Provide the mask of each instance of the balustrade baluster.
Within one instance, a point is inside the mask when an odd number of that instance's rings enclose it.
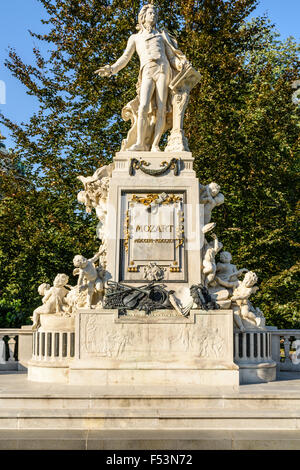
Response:
[[[15,354],[16,341],[14,336],[9,336],[8,344],[8,348],[9,354],[8,362],[14,362],[15,360],[14,354]]]
[[[247,358],[247,335],[245,334],[243,334],[242,343],[242,358],[245,359]]]
[[[284,351],[285,355],[284,362],[286,362],[290,360],[290,354],[289,356],[290,348],[290,338],[286,336],[284,336]]]
[[[238,360],[239,356],[239,335],[238,333],[234,333],[235,347],[235,360]]]
[[[250,333],[250,360],[254,360],[254,333]]]
[[[0,337],[0,364],[6,364],[6,346],[4,340],[3,341],[4,336],[2,334]]]
[[[67,334],[67,358],[70,358],[71,356],[71,334],[69,331]]]
[[[260,357],[261,359],[261,337],[260,339],[261,333],[257,333],[257,357],[258,361]]]

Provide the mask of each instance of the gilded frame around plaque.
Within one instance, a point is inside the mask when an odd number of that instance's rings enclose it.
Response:
[[[123,226],[123,236],[120,240],[120,261],[119,280],[123,282],[145,283],[149,282],[143,277],[144,269],[150,262],[154,262],[165,269],[165,277],[162,281],[178,283],[187,282],[187,258],[185,250],[185,214],[186,190],[171,190],[165,189],[160,191],[143,191],[123,190],[121,196],[121,207]],[[145,220],[150,218],[151,223],[142,223],[144,219],[140,219],[140,213],[145,216]],[[168,216],[174,221],[170,224],[166,223]],[[155,209],[155,216],[151,213]]]

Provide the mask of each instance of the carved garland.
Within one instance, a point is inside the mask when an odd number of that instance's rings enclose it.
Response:
[[[137,160],[136,158],[132,158],[130,162],[129,173],[130,176],[134,176],[135,170],[140,169],[142,172],[151,176],[159,176],[165,174],[169,170],[174,169],[174,175],[178,177],[180,170],[180,159],[172,158],[169,163],[164,161],[159,165],[163,168],[159,169],[150,169],[145,167],[150,166],[150,163],[143,160]]]

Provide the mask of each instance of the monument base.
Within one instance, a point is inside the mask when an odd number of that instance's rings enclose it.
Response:
[[[76,316],[76,339],[75,358],[70,364],[68,380],[70,384],[141,385],[203,385],[224,386],[235,388],[239,385],[239,368],[233,361],[233,323],[231,310],[193,310],[188,319],[171,310],[156,311],[149,315],[139,311],[130,311],[130,316],[124,315],[119,316],[117,310],[104,310],[80,309]]]
[[[69,376],[69,383],[73,385],[95,384],[110,385],[156,385],[165,386],[174,384],[182,386],[187,385],[196,385],[228,387],[234,389],[238,388],[239,382],[238,367],[232,363],[232,370],[225,368],[220,370],[212,369],[210,370],[201,368],[197,369],[180,369],[170,370],[165,368],[159,369],[141,369],[137,370],[131,369],[121,369],[109,370],[92,368],[88,365],[80,365],[75,364],[70,367]]]
[[[258,363],[239,364],[240,376],[240,383],[243,384],[268,383],[266,382],[276,381],[276,361],[272,361],[264,363],[256,364]]]

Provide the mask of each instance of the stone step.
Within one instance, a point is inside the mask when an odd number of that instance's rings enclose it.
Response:
[[[189,410],[181,409],[177,410],[163,409],[130,409],[119,408],[106,410],[100,409],[81,410],[75,409],[29,409],[25,410],[5,409],[0,409],[0,429],[78,429],[82,430],[103,429],[109,430],[128,429],[137,430],[141,429],[156,430],[197,429],[201,430],[218,429],[255,429],[259,430],[266,429],[270,430],[277,429],[287,430],[292,429],[296,430],[300,429],[300,410],[282,410],[231,410],[199,409]]]
[[[208,450],[300,450],[300,430],[230,430],[162,430],[83,430],[62,428],[54,430],[49,429],[29,430],[18,430],[14,429],[0,430],[0,450],[156,450]]]
[[[241,394],[222,396],[205,395],[191,396],[181,395],[175,396],[170,394],[169,396],[157,394],[142,395],[125,393],[122,395],[119,393],[109,396],[103,393],[97,393],[83,394],[81,396],[70,394],[55,394],[51,395],[37,393],[33,394],[16,393],[4,394],[0,392],[0,411],[8,409],[19,411],[20,410],[41,409],[70,410],[91,410],[95,409],[99,410],[118,409],[125,411],[132,410],[153,410],[164,409],[172,412],[175,410],[181,413],[181,410],[190,410],[193,414],[195,410],[217,410],[217,412],[224,410],[242,410],[249,411],[262,409],[267,410],[284,410],[289,411],[300,410],[300,393],[295,394],[291,393],[282,393],[281,397],[276,394]]]

